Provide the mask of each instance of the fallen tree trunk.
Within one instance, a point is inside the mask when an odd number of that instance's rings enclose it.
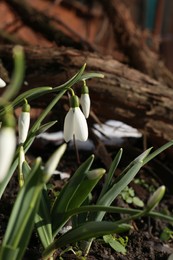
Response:
[[[28,84],[27,88],[33,87],[33,82],[35,87],[46,85],[55,86],[64,82],[77,72],[84,63],[87,63],[86,71],[93,71],[101,72],[105,75],[104,79],[100,79],[96,78],[88,81],[92,102],[92,108],[100,120],[112,119],[121,120],[137,128],[142,132],[147,134],[148,137],[152,142],[160,144],[173,138],[173,89],[165,85],[134,69],[132,69],[109,57],[102,57],[97,54],[90,53],[67,48],[51,49],[42,49],[30,47],[26,47],[25,50],[26,55],[27,71],[26,77]],[[4,48],[0,45],[0,56],[4,62],[4,64],[11,62],[11,56],[12,47]],[[39,105],[42,106],[45,102],[45,96]]]

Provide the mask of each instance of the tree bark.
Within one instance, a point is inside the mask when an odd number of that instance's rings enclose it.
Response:
[[[161,80],[173,88],[173,76],[160,59],[159,54],[151,50],[146,43],[146,40],[142,32],[136,25],[133,20],[132,16],[127,7],[121,0],[100,0],[103,7],[107,14],[109,20],[112,25],[114,32],[115,41],[118,42],[120,48],[127,57],[128,57],[130,65],[140,71],[151,76],[152,78]]]
[[[78,71],[85,62],[87,64],[86,71],[99,72],[103,73],[106,76],[102,79],[96,78],[88,81],[92,103],[92,111],[103,121],[109,119],[121,120],[140,130],[141,132],[145,133],[152,142],[160,144],[173,138],[173,89],[153,79],[148,76],[117,61],[109,57],[102,57],[97,54],[67,48],[51,49],[42,49],[30,47],[25,47],[27,69],[26,78],[28,85],[24,89],[33,87],[33,82],[35,87],[44,85],[56,86],[66,81]],[[5,64],[11,62],[11,56],[12,47],[4,48],[0,45],[0,55]],[[41,106],[47,102],[44,96],[40,105]],[[76,86],[76,92],[80,89]]]

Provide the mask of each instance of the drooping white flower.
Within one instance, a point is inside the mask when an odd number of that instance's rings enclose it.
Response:
[[[88,128],[86,120],[84,115],[80,109],[79,106],[79,101],[77,96],[75,95],[71,97],[70,104],[71,102],[71,107],[67,114],[65,118],[64,125],[64,138],[66,142],[67,142],[73,139],[73,137],[74,135],[76,140],[85,141],[88,139]]]
[[[21,114],[20,115],[18,121],[18,125],[19,137],[18,142],[19,144],[23,144],[25,141],[27,137],[30,123],[30,107],[28,103],[27,104],[27,100],[26,103],[23,105]]]
[[[2,88],[6,86],[6,82],[1,78],[0,79],[0,88]]]
[[[0,129],[0,182],[2,182],[6,176],[6,173],[7,175],[9,169],[12,162],[15,151],[16,143],[16,137],[14,128],[5,126]]]
[[[84,113],[85,118],[88,118],[89,116],[90,110],[91,100],[90,102],[89,90],[87,86],[85,81],[84,80],[84,85],[82,87],[82,92],[81,96],[80,101],[82,108],[83,113]]]

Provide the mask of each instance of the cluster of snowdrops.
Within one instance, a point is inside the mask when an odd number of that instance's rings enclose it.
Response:
[[[142,167],[156,156],[169,147],[173,145],[172,140],[157,150],[151,153],[152,148],[149,148],[127,165],[117,179],[114,174],[123,154],[122,148],[113,159],[108,172],[101,168],[93,170],[92,165],[94,158],[93,154],[84,162],[80,166],[52,202],[47,191],[47,185],[54,172],[58,166],[60,160],[66,150],[67,144],[70,140],[77,140],[86,141],[88,138],[88,128],[86,119],[89,115],[90,109],[90,103],[89,90],[86,83],[88,79],[97,78],[101,80],[102,74],[93,72],[89,73],[85,73],[85,65],[70,79],[65,83],[56,87],[41,87],[35,88],[22,92],[20,88],[22,86],[25,72],[25,61],[23,48],[20,46],[16,46],[13,51],[14,57],[14,71],[10,82],[7,86],[4,80],[0,78],[0,87],[4,89],[0,98],[0,199],[2,196],[11,178],[14,177],[14,172],[18,172],[19,191],[13,206],[2,242],[0,246],[0,260],[10,259],[19,260],[23,258],[31,236],[32,232],[37,232],[40,239],[40,250],[42,247],[42,255],[44,259],[54,259],[54,254],[58,248],[64,248],[77,242],[83,241],[81,252],[82,257],[87,255],[92,244],[93,239],[108,234],[117,234],[132,229],[131,220],[147,215],[152,217],[156,217],[173,223],[173,216],[162,214],[154,210],[156,206],[162,198],[165,192],[165,186],[159,187],[151,196],[143,209],[123,208],[110,205],[126,186],[131,182]],[[37,135],[46,131],[57,122],[52,121],[43,125],[43,121],[51,110],[68,91],[69,95],[69,110],[64,120],[64,142],[50,157],[47,162],[43,162],[40,156],[31,164],[27,163],[26,154]],[[47,94],[54,94],[53,99],[45,109],[30,128],[30,109],[29,101]],[[103,186],[95,204],[92,203],[91,197],[92,191],[99,181],[104,175],[104,181]],[[117,213],[118,220],[112,221],[103,220],[106,212],[110,212]],[[76,83],[81,84],[81,95],[80,100],[75,94],[73,87]],[[14,109],[21,106],[22,108],[21,113],[18,119],[18,125],[14,116]],[[71,225],[70,230],[63,231],[70,219]],[[126,213],[127,218],[120,218],[120,213]],[[16,136],[16,128],[18,131],[18,139]]]

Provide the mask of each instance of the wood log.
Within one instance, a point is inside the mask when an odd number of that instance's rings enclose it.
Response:
[[[149,139],[155,144],[163,143],[173,138],[173,89],[156,80],[109,57],[103,57],[96,54],[67,48],[51,49],[42,49],[30,47],[25,47],[27,69],[26,76],[29,85],[24,88],[36,87],[45,85],[56,86],[66,81],[79,70],[85,62],[87,65],[86,71],[100,72],[105,75],[104,79],[100,79],[96,78],[88,81],[92,103],[92,109],[102,121],[109,119],[121,120],[140,130],[141,132],[146,133]],[[0,46],[0,56],[5,65],[12,63],[11,56],[12,48]],[[47,97],[42,97],[41,107],[45,103]],[[56,113],[60,115],[57,109]]]
[[[133,67],[142,72],[149,75],[155,79],[165,82],[169,86],[173,87],[173,76],[164,64],[160,59],[160,55],[150,49],[146,42],[146,38],[144,37],[143,33],[139,28],[134,22],[131,14],[128,7],[120,0],[102,0],[101,2],[109,20],[112,25],[114,32],[115,41],[119,43],[119,47],[128,58],[129,60],[129,64]],[[129,6],[131,4],[128,2]],[[151,38],[150,40],[155,40]]]

